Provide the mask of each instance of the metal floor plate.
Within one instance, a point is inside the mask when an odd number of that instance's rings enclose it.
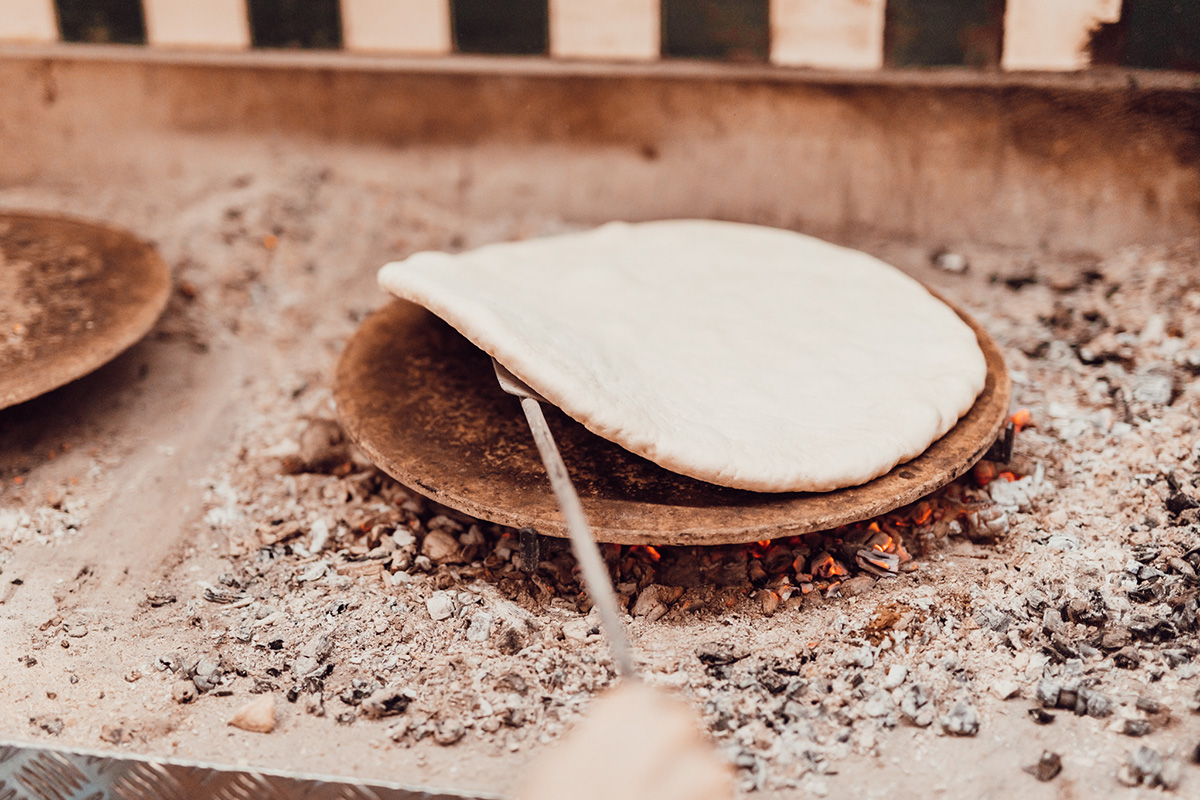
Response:
[[[448,794],[393,784],[353,781],[336,778],[286,774],[276,771],[226,767],[92,751],[79,751],[0,742],[0,797],[4,800],[217,800],[471,800],[479,795]]]
[[[366,319],[346,346],[338,366],[334,393],[342,425],[378,465],[405,485],[441,503],[477,517],[513,527],[532,527],[545,534],[566,536],[564,523],[517,399],[504,393],[497,383],[490,358],[435,315],[412,303],[397,300]],[[827,493],[764,494],[725,488],[667,471],[590,432],[552,407],[546,407],[548,420],[598,541],[656,545],[740,543],[822,530],[873,517],[919,499],[969,470],[990,449],[1007,418],[1011,386],[1004,360],[993,339],[962,311],[958,312],[976,333],[988,366],[987,384],[973,407],[954,428],[915,459],[866,484]]]

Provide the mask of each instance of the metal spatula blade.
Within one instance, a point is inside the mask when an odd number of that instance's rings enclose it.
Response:
[[[540,404],[546,400],[493,358],[493,365],[499,384],[504,391],[519,398],[554,492],[564,516],[575,556],[579,564],[584,583],[600,616],[601,625],[608,640],[618,672],[624,677],[634,677],[635,669],[629,638],[621,618],[611,580],[578,496],[547,423]]]

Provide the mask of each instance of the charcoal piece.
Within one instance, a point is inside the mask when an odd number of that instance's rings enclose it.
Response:
[[[1046,725],[1051,723],[1055,720],[1055,715],[1039,707],[1033,707],[1028,710],[1028,714],[1035,723],[1041,725]]]
[[[942,721],[943,727],[948,733],[958,736],[974,736],[978,733],[980,726],[980,718],[978,712],[968,702],[960,701],[954,704],[950,711]]]
[[[1165,502],[1166,509],[1172,515],[1177,517],[1184,511],[1188,509],[1200,508],[1200,502],[1193,498],[1180,492],[1175,492],[1168,496]]]
[[[1135,719],[1126,719],[1122,728],[1122,734],[1133,737],[1141,737],[1150,733],[1152,729],[1151,725],[1147,720]]]
[[[1044,751],[1036,764],[1025,767],[1024,770],[1043,782],[1049,781],[1056,777],[1062,771],[1062,763],[1059,754],[1049,751]]]
[[[710,666],[721,666],[733,663],[745,657],[744,653],[738,654],[732,646],[726,643],[708,642],[698,646],[696,650],[696,656],[703,663]]]
[[[1062,689],[1061,685],[1057,682],[1047,678],[1044,678],[1039,680],[1036,686],[1035,693],[1036,698],[1044,707],[1051,708],[1055,707],[1059,704],[1059,700]]]

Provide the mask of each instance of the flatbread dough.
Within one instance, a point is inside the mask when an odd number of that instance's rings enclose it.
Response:
[[[673,471],[724,486],[764,492],[827,491],[863,483],[920,454],[967,412],[985,384],[986,364],[974,334],[955,312],[902,272],[868,255],[793,232],[737,223],[682,220],[635,224],[612,223],[588,232],[486,246],[460,255],[425,251],[381,268],[378,282],[389,292],[426,306],[587,429]]]

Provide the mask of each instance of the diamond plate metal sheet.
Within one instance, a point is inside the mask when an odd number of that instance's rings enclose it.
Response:
[[[360,782],[334,778],[249,770],[97,752],[56,749],[0,742],[0,800],[192,800],[200,797],[215,800],[474,800],[492,800],[490,795],[461,795],[393,784]]]

